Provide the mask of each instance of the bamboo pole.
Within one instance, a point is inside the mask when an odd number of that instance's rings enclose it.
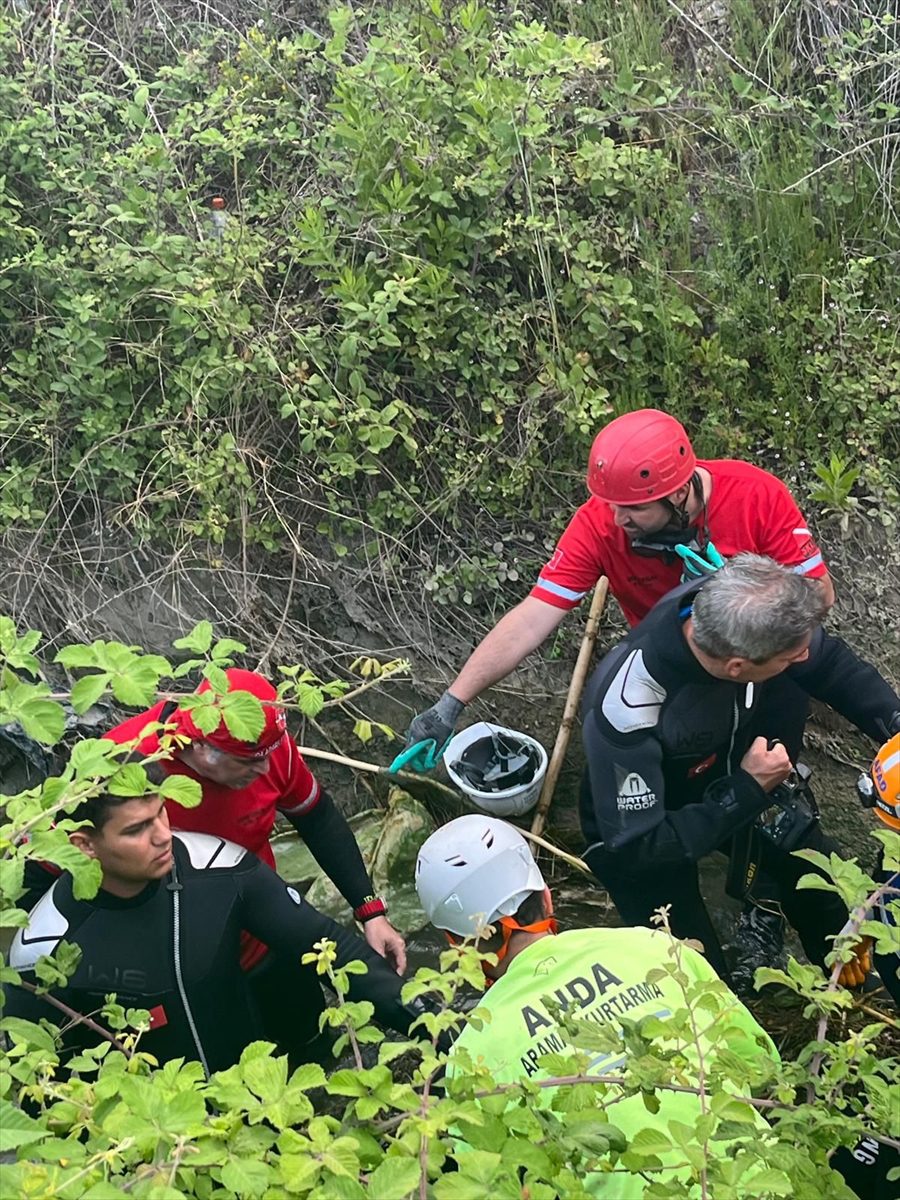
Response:
[[[531,826],[531,833],[537,836],[543,832],[570,737],[598,633],[601,619],[608,593],[608,579],[602,575],[594,591],[584,635],[573,672],[560,725],[536,811]]]
[[[316,758],[328,761],[354,769],[372,773],[389,775],[391,779],[399,782],[405,779],[419,783],[425,782],[422,775],[415,772],[403,771],[390,773],[386,767],[360,760],[350,758],[340,754],[309,747],[298,747],[300,754],[305,758]],[[590,870],[582,859],[566,852],[540,836],[526,830],[519,829],[525,838],[588,875]],[[481,811],[461,793],[430,778],[426,781],[430,787],[446,794],[456,803],[463,802],[475,812]]]
[[[407,779],[422,782],[424,777],[417,772],[407,771],[389,772],[387,767],[361,760],[351,758],[341,754],[310,747],[298,747],[300,753],[304,758],[309,757],[329,761],[357,770],[373,773],[379,773],[390,774],[393,779]],[[448,794],[455,800],[459,800],[459,794],[448,786],[428,778],[429,785]]]

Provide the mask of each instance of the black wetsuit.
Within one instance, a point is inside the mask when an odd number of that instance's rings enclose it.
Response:
[[[149,1009],[153,1026],[141,1039],[140,1047],[162,1061],[181,1056],[204,1062],[210,1072],[231,1065],[246,1045],[265,1036],[247,978],[239,963],[241,930],[248,930],[275,950],[282,959],[296,961],[323,937],[336,942],[338,964],[360,959],[369,967],[366,975],[352,977],[351,998],[371,1000],[380,1023],[405,1033],[417,1012],[400,1001],[401,978],[358,937],[311,907],[270,868],[236,844],[202,833],[173,834],[174,869],[166,878],[149,883],[135,898],[122,899],[102,890],[90,901],[74,899],[71,875],[61,875],[33,909],[27,928],[17,931],[8,960],[26,981],[34,982],[33,965],[41,955],[53,953],[62,939],[82,949],[82,960],[65,988],[53,988],[51,994],[82,1015],[96,1014],[110,992],[126,1007]],[[6,1014],[65,1025],[69,1020],[46,1000],[19,987],[7,987]],[[323,1004],[314,967],[298,968],[298,974],[308,976],[309,988],[280,997],[285,1016],[308,1026]],[[97,1044],[98,1036],[80,1024],[64,1034],[65,1050]]]
[[[720,680],[707,673],[690,650],[682,630],[702,580],[678,588],[660,601],[643,621],[603,659],[588,684],[583,709],[583,736],[589,770],[581,796],[581,824],[588,846],[584,856],[629,924],[649,924],[655,908],[672,903],[671,922],[676,935],[700,939],[718,972],[727,973],[726,963],[698,888],[696,862],[716,849],[729,851],[731,838],[770,806],[768,794],[738,765],[760,727],[769,696],[784,689]],[[900,699],[872,666],[860,660],[843,642],[820,629],[813,635],[808,661],[789,668],[787,675],[809,695],[825,701],[876,740],[900,706]],[[808,956],[820,963],[828,949],[827,935],[839,932],[847,913],[837,896],[820,891],[796,891],[797,878],[811,870],[811,865],[775,849],[766,852],[765,870],[778,881],[784,913],[798,931]],[[822,850],[837,849],[814,825],[804,844]],[[778,729],[777,711],[770,711],[767,726],[774,735]]]

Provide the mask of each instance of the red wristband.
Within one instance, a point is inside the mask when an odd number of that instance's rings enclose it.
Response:
[[[384,900],[379,897],[370,896],[359,906],[353,910],[354,918],[359,922],[364,923],[371,919],[381,916],[386,916],[387,912],[387,908]]]

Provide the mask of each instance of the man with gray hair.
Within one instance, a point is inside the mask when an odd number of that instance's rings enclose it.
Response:
[[[752,897],[754,879],[763,876],[778,883],[780,906],[800,937],[808,957],[820,965],[848,916],[834,893],[796,889],[797,880],[813,868],[790,853],[801,846],[828,852],[838,849],[820,830],[814,805],[783,744],[752,735],[767,704],[767,682],[786,671],[805,692],[829,704],[878,742],[900,725],[900,698],[875,669],[820,627],[827,610],[820,587],[764,557],[741,553],[713,575],[674,590],[599,664],[586,689],[583,711],[583,736],[588,766],[581,798],[581,825],[589,846],[583,855],[629,925],[648,925],[656,908],[671,904],[671,926],[676,935],[700,939],[714,968],[728,978],[728,967],[699,890],[697,862],[717,849],[731,857],[730,889],[734,895]]]

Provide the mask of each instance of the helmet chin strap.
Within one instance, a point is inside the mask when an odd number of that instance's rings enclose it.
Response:
[[[503,939],[502,944],[496,952],[498,965],[507,957],[512,936],[518,932],[538,934],[547,933],[555,935],[559,929],[556,918],[551,915],[526,925],[519,924],[513,917],[501,916],[496,923],[501,927]],[[445,930],[445,935],[450,946],[458,946],[460,942],[454,935]],[[486,988],[490,987],[496,981],[485,973]]]
[[[668,509],[671,518],[664,527],[652,533],[635,535],[630,538],[631,547],[636,554],[647,557],[660,557],[669,563],[677,562],[679,557],[677,547],[684,545],[693,545],[695,549],[701,549],[707,540],[705,529],[691,528],[691,515],[688,509],[693,496],[700,504],[701,525],[705,526],[705,506],[702,481],[699,474],[695,471],[688,483],[688,491],[682,503],[676,506],[668,496],[658,502]]]
[[[521,925],[511,917],[500,917],[498,923],[501,928],[503,939],[502,945],[496,952],[498,965],[504,961],[508,954],[511,940],[513,935],[518,932],[537,934],[548,933],[557,934],[557,920],[551,915],[528,925]],[[485,973],[486,988],[492,986],[495,980]]]
[[[690,523],[689,503],[692,497],[698,499],[701,504],[701,511],[706,510],[703,501],[703,492],[702,481],[699,473],[695,471],[688,482],[688,490],[683,501],[680,506],[675,505],[668,496],[659,501],[670,511],[671,521],[665,528],[681,531],[687,528]]]

